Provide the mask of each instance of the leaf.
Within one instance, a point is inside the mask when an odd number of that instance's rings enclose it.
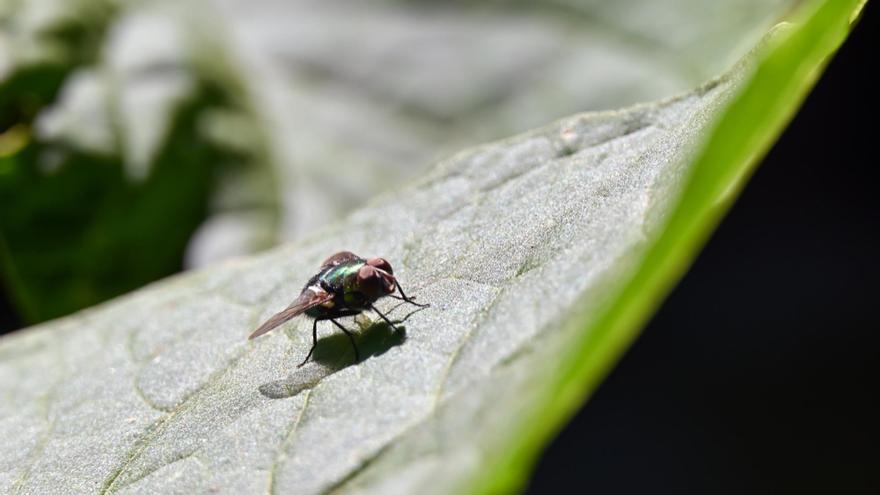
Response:
[[[0,456],[0,482],[5,492],[46,493],[339,492],[497,492],[519,487],[537,450],[602,376],[684,268],[750,170],[797,107],[823,63],[845,37],[856,3],[827,1],[798,24],[775,34],[750,60],[692,92],[656,103],[610,112],[577,115],[529,133],[460,153],[435,167],[428,176],[397,193],[387,195],[305,240],[258,256],[169,279],[105,305],[3,339],[0,344],[0,434],[5,440]],[[400,332],[360,318],[359,346],[366,359],[355,365],[345,336],[324,327],[313,361],[300,369],[295,366],[309,348],[310,324],[300,320],[251,343],[245,337],[264,319],[287,304],[325,256],[343,248],[390,259],[407,291],[433,307],[417,311],[385,302],[380,306],[399,319]]]
[[[788,0],[733,0],[709,7],[693,7],[690,0],[614,2],[474,5],[433,5],[429,2],[318,2],[236,1],[177,2],[101,0],[0,0],[0,129],[11,122],[26,130],[27,144],[0,167],[14,172],[0,175],[0,208],[16,208],[14,218],[0,218],[0,273],[24,322],[34,323],[103,301],[178,270],[182,266],[203,266],[227,257],[260,251],[285,239],[296,239],[340,217],[379,192],[419,176],[436,157],[482,141],[520,132],[576,111],[615,108],[641,101],[650,101],[689,89],[724,69],[792,3]],[[167,170],[177,170],[186,179],[175,181]],[[36,231],[28,226],[39,223],[53,226]],[[25,194],[52,201],[27,201]],[[81,197],[98,198],[85,205]]]
[[[585,9],[562,4],[519,8],[458,6],[444,12],[439,23],[430,5],[326,5],[322,3],[222,2],[207,16],[203,3],[121,2],[110,0],[0,2],[0,126],[14,125],[19,144],[0,166],[0,208],[14,212],[0,218],[0,272],[22,320],[33,323],[61,316],[131,290],[178,270],[185,252],[188,266],[201,266],[232,255],[258,251],[332,221],[381,190],[416,176],[436,155],[484,140],[519,132],[579,109],[610,108],[686,90],[725,66],[739,41],[777,16],[786,3],[742,0],[703,11],[684,8],[673,0],[647,24],[645,6],[608,7],[601,4]],[[665,23],[679,26],[676,31],[655,28]]]
[[[192,22],[201,68],[234,92],[249,114],[263,142],[263,159],[272,164],[278,196],[274,235],[279,239],[295,240],[340,217],[379,192],[418,177],[435,158],[484,141],[524,131],[578,111],[610,109],[661,98],[690,89],[726,69],[794,3],[789,1],[734,0],[706,7],[689,0],[618,2],[509,2],[472,4],[468,2],[259,2],[222,2],[208,18],[200,10]],[[238,210],[224,207],[217,214],[228,222],[206,223],[190,250],[190,261],[197,267],[218,259],[216,245],[225,246],[231,229],[247,230],[251,216],[242,220]],[[246,245],[235,254],[255,251]]]

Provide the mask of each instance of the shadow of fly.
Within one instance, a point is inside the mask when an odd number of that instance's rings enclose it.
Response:
[[[317,322],[328,320],[343,331],[348,337],[354,350],[356,362],[361,360],[353,334],[336,320],[338,318],[357,315],[366,310],[372,310],[382,318],[392,329],[397,330],[393,323],[382,313],[375,308],[374,303],[379,299],[386,296],[400,300],[418,307],[427,307],[427,304],[419,304],[405,294],[394,275],[390,264],[382,258],[365,259],[347,251],[334,254],[323,262],[318,273],[307,282],[299,295],[287,308],[271,317],[250,335],[248,339],[253,339],[266,333],[297,316],[303,314],[313,319],[312,346],[304,360],[297,367],[303,366],[311,357],[317,343]],[[393,295],[396,290],[401,296]]]

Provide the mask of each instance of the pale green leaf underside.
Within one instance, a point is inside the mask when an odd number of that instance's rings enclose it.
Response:
[[[599,315],[613,305],[623,283],[642,266],[647,250],[661,235],[687,178],[698,146],[750,70],[742,63],[726,75],[678,98],[615,112],[578,115],[524,135],[464,152],[437,166],[427,178],[396,194],[384,197],[304,241],[259,256],[171,279],[97,308],[4,339],[0,345],[0,438],[0,490],[27,493],[193,493],[214,490],[227,493],[454,493],[487,466],[494,466],[519,443],[532,449],[535,439],[524,431],[549,380],[556,380],[557,364],[577,354]],[[296,369],[309,347],[309,322],[297,320],[264,338],[248,343],[245,336],[262,320],[288,303],[325,256],[340,249],[389,258],[407,291],[433,306],[408,316],[404,336],[392,334],[387,327],[361,321],[362,349],[371,356],[355,366],[345,338],[327,324],[315,361]],[[392,313],[400,318],[412,312],[403,306]],[[548,432],[546,425],[533,425],[535,431]]]
[[[5,450],[22,453],[9,472],[14,483],[27,467],[32,475],[22,480],[24,491],[43,492],[66,484],[84,491],[95,490],[94,480],[108,480],[112,491],[156,489],[162,491],[214,486],[247,493],[265,490],[268,484],[315,494],[349,477],[389,445],[429,434],[418,427],[441,409],[454,412],[444,423],[457,423],[455,441],[441,433],[435,441],[452,441],[447,446],[416,442],[433,452],[397,466],[399,481],[428,482],[438,469],[473,470],[480,463],[479,431],[487,413],[515,413],[498,407],[497,382],[532,370],[537,346],[563,349],[571,336],[559,332],[558,320],[589,292],[588,304],[597,304],[615,279],[638,262],[641,248],[655,232],[686,168],[685,155],[733,85],[729,76],[697,92],[667,102],[611,113],[577,116],[526,135],[465,152],[438,166],[426,180],[355,213],[342,223],[305,241],[255,258],[174,279],[102,307],[45,326],[4,342],[2,391],[7,395],[3,437],[16,439]],[[343,345],[335,346],[340,358],[295,369],[309,347],[309,321],[302,321],[250,344],[244,338],[260,321],[289,303],[325,256],[341,249],[389,258],[409,291],[433,305],[406,320],[406,341],[358,365],[336,369],[352,357]],[[305,382],[312,386],[287,399],[275,398]]]

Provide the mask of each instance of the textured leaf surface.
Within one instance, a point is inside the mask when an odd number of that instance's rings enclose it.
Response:
[[[571,391],[559,390],[561,397],[546,396],[592,335],[609,327],[596,320],[618,304],[632,274],[652,270],[653,243],[681,218],[678,200],[694,165],[706,167],[705,155],[694,155],[715,118],[725,116],[725,105],[751,73],[742,64],[727,75],[678,98],[615,112],[580,115],[511,139],[464,152],[437,166],[426,178],[393,195],[386,196],[299,243],[248,259],[171,279],[105,305],[4,339],[0,346],[0,435],[5,439],[0,458],[0,489],[25,493],[81,492],[144,493],[240,492],[319,493],[456,492],[518,449],[534,449],[534,430],[545,439],[547,424],[523,424],[524,420],[556,422],[559,415],[534,413],[570,399]],[[345,337],[325,328],[313,362],[298,370],[295,366],[308,349],[309,323],[299,320],[262,339],[247,343],[246,336],[259,322],[288,303],[325,255],[340,249],[389,258],[409,292],[434,305],[426,310],[393,309],[405,331],[396,334],[386,326],[359,319],[361,348],[369,357],[355,366]],[[838,31],[806,60],[809,70],[841,40]],[[746,161],[718,164],[743,172]],[[613,349],[599,356],[606,364],[620,351]],[[714,184],[736,186],[739,174]],[[747,142],[746,154],[761,153]],[[712,205],[695,202],[704,212]],[[393,300],[381,306],[391,312]]]
[[[0,0],[0,129],[15,128],[0,145],[0,209],[14,209],[14,214],[0,217],[0,277],[22,321],[35,324],[101,302],[179,270],[181,257],[188,267],[207,265],[230,256],[256,252],[303,235],[339,218],[379,192],[419,177],[436,158],[484,141],[512,135],[580,111],[609,109],[662,98],[690,89],[723,71],[790,7],[794,0],[729,0],[709,3],[693,0],[511,3],[258,0],[197,0],[188,2],[103,0]],[[113,264],[138,258],[137,269]]]
[[[438,2],[214,0],[216,16],[192,24],[200,32],[214,34],[219,24],[223,37],[201,36],[209,66],[222,58],[230,68],[221,79],[237,81],[266,146],[266,156],[276,171],[278,194],[276,236],[293,240],[341,216],[382,190],[418,177],[436,158],[484,141],[513,135],[579,111],[614,109],[687,91],[725,70],[793,5],[789,0],[730,0],[710,4],[692,0],[605,2],[523,2],[486,4]],[[194,263],[203,264],[227,235],[231,225],[250,226],[227,209],[219,212],[227,221],[207,223],[190,252]]]
[[[296,246],[282,248],[255,259],[177,278],[113,303],[30,332],[5,343],[2,378],[8,406],[24,409],[3,411],[5,437],[19,437],[3,450],[21,453],[8,472],[26,491],[41,492],[71,483],[79,491],[95,490],[100,479],[113,491],[165,490],[217,486],[232,491],[257,492],[272,484],[302,493],[318,493],[344,481],[395,443],[407,440],[436,452],[400,466],[399,482],[427,482],[435,469],[471,470],[480,463],[479,443],[460,441],[475,436],[508,387],[498,385],[530,370],[538,345],[561,349],[569,336],[559,333],[558,322],[579,301],[597,305],[612,283],[634,264],[647,239],[654,234],[685,170],[685,154],[732,85],[730,77],[672,101],[612,113],[578,116],[526,135],[466,152],[440,165],[427,179],[352,215],[348,220]],[[364,331],[363,338],[375,342],[375,355],[354,367],[344,339],[326,336],[314,363],[295,369],[309,345],[307,320],[250,344],[244,339],[260,320],[286,305],[327,254],[343,248],[392,260],[408,290],[434,306],[408,316],[403,337],[375,324]],[[450,416],[439,423],[457,433],[434,437],[418,427],[442,411]],[[507,399],[504,415],[515,415],[515,401]]]
[[[0,18],[9,17],[7,30],[0,24],[0,90],[6,78],[51,61],[72,66],[58,98],[38,116],[35,139],[54,148],[63,145],[83,152],[112,156],[124,165],[129,176],[143,180],[174,141],[174,121],[206,81],[230,97],[221,113],[216,107],[197,108],[205,144],[222,149],[231,146],[246,150],[245,169],[222,179],[211,203],[214,215],[203,226],[189,252],[190,263],[200,266],[228,255],[255,252],[280,239],[295,239],[342,215],[380,191],[420,175],[438,157],[478,143],[524,131],[578,111],[611,109],[687,91],[729,67],[791,4],[793,0],[730,0],[712,4],[691,0],[604,2],[557,2],[479,5],[420,2],[348,1],[210,0],[186,2],[95,0],[46,0],[40,3],[0,0]],[[91,44],[86,57],[75,50],[52,51],[65,45],[51,33],[83,27],[107,34]],[[106,9],[114,15],[82,15],[86,7]],[[240,187],[242,177],[263,187]]]

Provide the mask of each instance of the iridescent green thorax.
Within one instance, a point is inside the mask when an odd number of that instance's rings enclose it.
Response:
[[[327,268],[310,279],[305,288],[317,286],[333,295],[332,300],[304,311],[306,315],[317,318],[330,317],[349,311],[359,312],[367,301],[357,288],[358,272],[365,264],[365,260],[359,259],[346,262]]]
[[[353,260],[329,268],[319,275],[319,280],[323,282],[334,292],[348,292],[356,290],[357,278],[357,273],[365,264],[365,260]]]

